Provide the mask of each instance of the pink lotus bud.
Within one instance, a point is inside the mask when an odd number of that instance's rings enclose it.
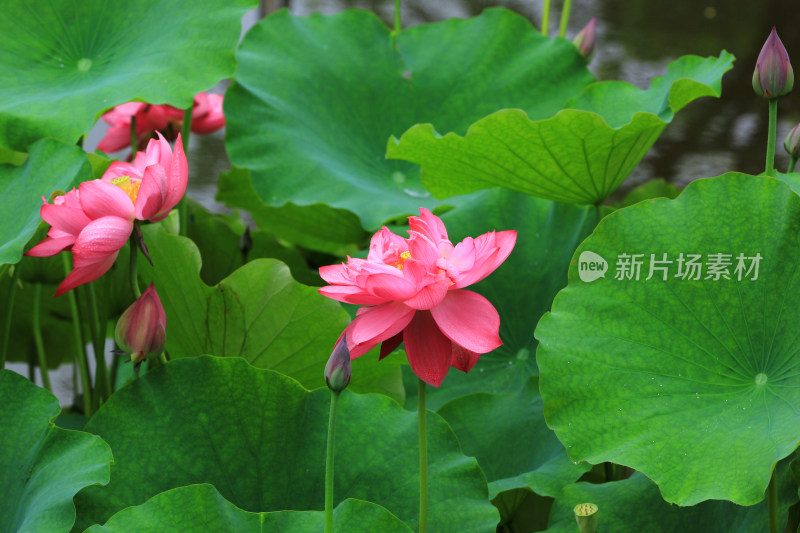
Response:
[[[753,87],[756,94],[769,98],[775,98],[789,93],[793,87],[794,77],[788,54],[784,46],[773,27],[758,57],[752,80]]]
[[[160,354],[164,349],[166,337],[166,314],[152,282],[147,289],[121,316],[116,326],[115,337],[117,343],[123,351],[131,355],[131,360],[136,366],[149,356]]]
[[[342,334],[339,339],[326,365],[324,374],[327,386],[334,392],[340,392],[348,386],[351,376],[351,360],[350,353],[347,346],[346,334]]]
[[[587,62],[591,61],[595,51],[596,41],[596,17],[593,17],[587,24],[578,34],[573,40],[573,44],[577,47],[580,54]]]
[[[790,131],[785,140],[784,147],[788,153],[792,158],[800,158],[800,124],[798,124]]]

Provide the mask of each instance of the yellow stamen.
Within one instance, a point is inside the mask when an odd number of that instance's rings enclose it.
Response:
[[[404,251],[406,252],[401,253],[398,261],[394,264],[392,266],[401,270],[403,269],[405,261],[411,258],[411,253],[408,251]]]
[[[129,176],[122,176],[111,180],[111,183],[122,189],[129,197],[134,205],[135,205],[141,183],[141,181],[132,181]]]

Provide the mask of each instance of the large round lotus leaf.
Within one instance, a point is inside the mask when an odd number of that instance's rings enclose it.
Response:
[[[418,167],[406,162],[385,160],[386,140],[420,122],[432,122],[443,131],[464,132],[473,121],[504,107],[523,108],[531,117],[550,117],[594,79],[570,42],[547,39],[521,17],[503,9],[489,9],[476,18],[416,26],[395,35],[372,13],[352,10],[329,16],[295,17],[284,11],[271,15],[251,29],[237,53],[236,84],[226,93],[225,110],[227,120],[226,147],[234,164],[252,171],[252,183],[239,183],[242,188],[252,187],[266,206],[307,206],[308,217],[299,217],[297,230],[313,235],[338,229],[343,218],[348,229],[354,222],[339,210],[355,212],[364,228],[373,232],[386,220],[418,212],[420,206],[432,208],[441,204],[421,186]],[[323,212],[315,204],[328,204],[328,210]]]
[[[595,463],[610,461],[632,467],[656,481],[666,501],[689,505],[708,499],[728,499],[745,506],[762,500],[774,464],[794,450],[800,440],[800,383],[797,324],[800,317],[800,198],[784,183],[774,179],[733,173],[694,182],[675,200],[655,199],[609,214],[575,252],[567,286],[555,299],[552,311],[541,320],[535,334],[540,342],[537,355],[545,417],[574,460]]]
[[[624,82],[610,81],[592,84],[577,98],[566,103],[567,109],[551,116],[537,117],[518,109],[504,109],[475,122],[462,137],[459,132],[442,128],[439,123],[415,125],[398,139],[392,138],[387,145],[387,157],[403,159],[422,165],[423,185],[439,198],[466,193],[483,188],[500,186],[548,199],[572,203],[591,204],[601,202],[621,184],[644,156],[677,111],[696,98],[709,95],[719,97],[722,75],[732,67],[733,55],[724,52],[718,57],[685,56],[670,64],[667,75],[655,78],[646,92]]]
[[[0,211],[0,263],[17,263],[21,259],[24,246],[33,235],[41,221],[40,210],[43,197],[49,199],[51,194],[57,190],[66,191],[92,177],[91,167],[84,152],[75,146],[69,146],[51,139],[44,139],[32,145],[26,162],[20,166],[0,163],[0,196],[3,200],[3,207]],[[4,90],[0,84],[0,93]],[[0,78],[3,71],[0,67]]]
[[[295,281],[286,265],[274,259],[260,259],[249,262],[213,287],[207,286],[200,278],[201,263],[198,249],[190,239],[167,233],[159,223],[143,229],[154,267],[141,260],[140,273],[147,283],[154,282],[167,315],[167,350],[172,358],[193,357],[204,353],[224,357],[243,357],[256,367],[273,369],[296,379],[309,389],[324,386],[324,367],[339,336],[348,323],[348,316],[338,303],[320,295],[315,288],[303,285]],[[354,391],[386,393],[402,403],[404,397],[399,368],[381,363],[376,359],[360,358],[354,364],[352,387]]]
[[[276,372],[257,369],[238,358],[199,357],[172,361],[116,392],[88,423],[85,429],[103,436],[116,452],[111,484],[99,490],[92,488],[78,494],[79,523],[82,527],[107,520],[112,513],[140,503],[163,491],[190,484],[211,483],[235,506],[253,512],[284,510],[322,510],[324,498],[325,454],[330,393],[326,388],[308,392],[295,381]],[[335,501],[353,498],[377,502],[416,530],[418,509],[418,472],[417,417],[390,399],[379,395],[357,395],[345,391],[340,398],[336,429],[335,476]],[[485,532],[494,529],[499,517],[489,502],[485,478],[474,459],[464,456],[450,428],[436,413],[428,413],[430,532]]]
[[[565,485],[575,482],[591,466],[585,463],[575,464],[569,460],[562,444],[546,425],[542,411],[542,401],[538,389],[538,378],[530,377],[524,389],[513,393],[498,394],[478,393],[458,398],[447,403],[437,411],[453,428],[465,453],[476,458],[487,476],[491,499],[501,492],[523,487],[529,488],[540,495],[555,497]]]
[[[556,498],[550,514],[550,525],[546,533],[575,533],[577,529],[573,510],[575,506],[584,503],[593,503],[598,506],[598,532],[629,533],[663,533],[670,532],[693,533],[763,533],[768,531],[768,512],[766,500],[754,506],[743,507],[726,501],[708,501],[689,507],[671,505],[662,499],[657,486],[641,473],[634,473],[630,479],[610,483],[594,484],[583,482],[568,486]],[[786,524],[789,507],[796,502],[795,484],[789,472],[788,459],[777,464],[779,515],[779,523]]]
[[[324,511],[280,511],[268,513],[253,513],[239,509],[224,498],[212,485],[200,484],[176,488],[157,495],[140,505],[127,508],[117,513],[103,526],[95,525],[88,529],[85,533],[128,533],[134,530],[138,533],[206,533],[210,531],[217,533],[317,533],[324,528]],[[410,528],[384,508],[374,504],[358,500],[348,499],[340,503],[333,512],[335,531],[343,533],[362,533],[368,531],[387,533],[411,533]]]
[[[233,73],[235,62],[234,53],[241,31],[241,19],[245,11],[258,4],[251,0],[213,0],[201,2],[186,2],[178,0],[143,0],[135,2],[108,2],[104,0],[84,0],[73,2],[32,3],[26,0],[4,0],[0,20],[0,145],[21,151],[38,138],[50,136],[72,143],[89,130],[101,111],[133,99],[170,104],[185,108],[191,105],[193,96]]]
[[[452,368],[440,388],[429,388],[427,399],[429,408],[436,409],[451,399],[477,392],[500,393],[522,391],[531,376],[539,374],[534,355],[537,343],[533,335],[537,322],[550,307],[555,294],[567,284],[566,272],[574,250],[596,225],[595,209],[552,202],[504,189],[496,188],[471,195],[464,205],[443,215],[450,239],[455,243],[467,237],[474,237],[492,230],[517,230],[518,236],[514,250],[500,267],[483,281],[468,288],[485,296],[496,308],[501,318],[500,333],[503,346],[481,357],[475,367],[467,374]],[[412,398],[416,396],[417,383],[415,378],[405,393]]]
[[[108,482],[112,456],[110,447],[97,436],[55,427],[52,422],[60,411],[59,402],[53,395],[12,371],[0,369],[0,404],[2,408],[0,419],[0,512],[0,530],[20,533],[69,532],[75,520],[75,509],[72,500],[77,492],[89,485]]]

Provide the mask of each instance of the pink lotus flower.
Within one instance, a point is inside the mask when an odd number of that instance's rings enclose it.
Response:
[[[793,87],[794,77],[788,54],[774,26],[759,54],[752,78],[752,85],[757,95],[769,98],[775,98],[789,93]]]
[[[143,148],[154,136],[155,132],[160,132],[170,141],[175,140],[181,129],[184,111],[168,105],[154,105],[141,102],[129,102],[117,106],[102,115],[102,119],[110,125],[106,134],[97,146],[99,150],[109,153],[125,149],[131,145],[131,119],[136,116],[136,134],[139,149]],[[191,131],[200,134],[206,134],[217,130],[226,125],[222,107],[223,95],[201,92],[195,96],[192,117]]]
[[[166,338],[166,314],[153,284],[151,283],[147,290],[130,306],[121,315],[115,328],[115,340],[122,350],[131,355],[131,361],[136,365],[151,355],[160,354],[164,349]]]
[[[499,315],[490,302],[481,295],[463,288],[483,279],[496,269],[509,255],[516,242],[516,231],[489,232],[474,239],[468,237],[453,247],[441,220],[426,209],[420,208],[420,217],[409,217],[410,228],[408,240],[394,234],[385,227],[373,236],[367,260],[349,257],[347,263],[319,268],[321,277],[331,285],[318,289],[321,294],[339,301],[364,306],[344,332],[351,358],[359,357],[381,342],[381,359],[403,342],[411,368],[420,379],[438,388],[451,366],[468,373],[480,356],[502,345],[499,335]]]
[[[159,140],[151,140],[145,152],[140,152],[133,164],[118,162],[112,163],[101,179],[81,183],[78,188],[56,197],[51,204],[46,201],[40,210],[41,216],[51,227],[46,238],[29,250],[25,255],[39,257],[53,256],[65,250],[72,250],[74,268],[56,290],[57,297],[79,285],[96,280],[110,268],[133,231],[134,220],[149,220],[154,222],[163,219],[182,197],[187,186],[188,168],[180,137],[176,141],[174,153],[165,139],[159,135]]]

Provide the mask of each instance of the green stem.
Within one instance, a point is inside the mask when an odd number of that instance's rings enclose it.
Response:
[[[548,34],[549,19],[550,9],[551,0],[544,0],[543,6],[541,27],[541,31],[542,35],[547,36]]]
[[[394,5],[394,29],[393,33],[398,34],[401,30],[401,0],[395,0]]]
[[[167,364],[167,360],[165,352],[162,351],[159,355],[159,360],[162,365]]]
[[[769,101],[769,113],[768,136],[767,154],[766,156],[765,173],[769,176],[774,176],[774,159],[776,139],[777,117],[777,98],[771,98]]]
[[[191,129],[193,104],[185,110],[181,130],[182,143],[185,153],[188,153],[189,147],[189,141],[191,133]],[[184,194],[184,196],[179,202],[177,207],[179,216],[179,233],[182,237],[187,235],[188,211]]]
[[[80,373],[82,386],[84,415],[90,418],[92,414],[91,401],[91,383],[88,370],[88,365],[85,351],[82,340],[80,320],[76,297],[72,290],[67,293],[72,319],[77,361]],[[65,272],[69,274],[70,268],[69,260],[66,254],[62,254],[62,259]]]
[[[34,296],[32,322],[33,335],[38,359],[38,365],[40,369],[44,388],[52,392],[48,371],[43,341],[42,339],[40,319],[41,305],[41,284],[37,283],[34,286]]]
[[[131,289],[135,299],[141,298],[141,292],[138,283],[138,254],[139,252],[138,247],[133,237],[131,237],[130,244],[129,280]]]
[[[794,172],[795,167],[798,159],[799,158],[795,156],[791,156],[790,163],[787,170],[787,173],[791,173]]]
[[[21,269],[21,262],[11,267],[14,269],[6,305],[7,310],[2,341],[2,346],[0,349],[0,369],[5,368],[5,364],[7,357],[7,353],[11,330],[11,323],[13,314],[14,298],[15,300],[16,291],[19,281]]]
[[[596,221],[595,225],[599,224],[603,217],[603,206],[602,202],[598,202],[595,206]]]
[[[138,148],[138,140],[136,132],[136,117],[135,115],[131,117],[130,135],[131,137],[131,161],[133,160],[137,152]]]
[[[331,391],[331,404],[329,417],[327,441],[326,463],[325,484],[325,520],[324,533],[333,533],[333,527],[334,465],[334,447],[335,433],[336,411],[340,392]]]
[[[94,287],[94,283],[89,283],[88,286],[90,321],[90,328],[91,332],[96,364],[96,384],[102,387],[102,391],[101,398],[107,400],[111,394],[111,384],[105,357],[105,325],[101,322],[98,311],[96,295]]]
[[[776,481],[776,469],[773,469],[772,475],[767,490],[769,521],[769,533],[780,533],[779,521],[777,484]]]
[[[419,379],[418,398],[419,448],[420,488],[419,523],[419,533],[427,533],[428,490],[428,468],[427,445],[426,402],[426,383]]]
[[[565,0],[564,3],[561,16],[559,33],[559,37],[564,38],[566,35],[566,31],[568,23],[570,13],[571,5],[571,0]]]

